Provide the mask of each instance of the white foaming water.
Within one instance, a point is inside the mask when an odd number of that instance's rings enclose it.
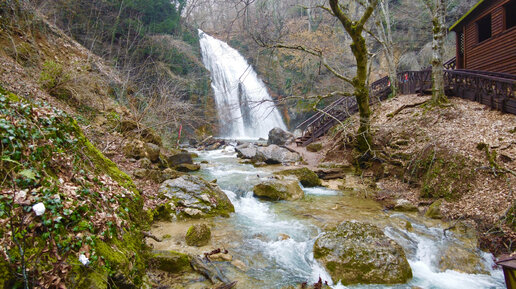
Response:
[[[303,190],[306,194],[320,196],[332,196],[339,195],[340,193],[340,192],[333,190],[328,189],[323,187],[317,187],[307,188],[303,187]]]
[[[237,139],[250,139],[267,138],[269,131],[276,126],[286,131],[286,127],[264,84],[258,77],[256,73],[243,57],[226,43],[216,39],[199,30],[200,43],[203,62],[206,68],[211,72],[212,84],[220,122],[222,130],[222,137]]]
[[[384,289],[409,289],[415,287],[427,289],[505,289],[502,271],[494,268],[491,254],[479,253],[484,260],[484,269],[489,274],[468,274],[450,270],[439,270],[439,259],[449,246],[460,242],[452,236],[443,236],[442,228],[428,228],[402,214],[392,214],[390,218],[400,218],[411,221],[414,228],[413,232],[387,227],[385,231],[386,235],[399,243],[404,249],[413,272],[413,277],[407,284],[389,285],[365,285],[343,286],[336,280],[332,280],[327,271],[313,258],[313,245],[321,230],[308,221],[282,211],[275,210],[281,203],[260,201],[252,196],[252,186],[271,174],[263,169],[258,170],[249,165],[239,164],[234,154],[229,155],[221,151],[199,152],[201,157],[210,161],[210,167],[203,166],[203,173],[207,178],[216,177],[219,185],[224,191],[235,207],[235,213],[228,222],[240,232],[242,240],[234,250],[237,257],[250,264],[246,275],[262,282],[254,288],[280,288],[305,282],[313,284],[320,278],[329,283],[333,289]],[[318,199],[341,194],[325,188],[303,188],[306,194]]]

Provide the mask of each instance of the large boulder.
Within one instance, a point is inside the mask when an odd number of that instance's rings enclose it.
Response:
[[[185,238],[187,245],[192,246],[200,247],[204,246],[208,244],[211,238],[211,231],[209,227],[205,224],[197,224],[190,227],[187,232]]]
[[[300,161],[302,157],[298,153],[292,152],[286,148],[280,147],[277,145],[270,145],[266,147],[258,147],[255,155],[252,159],[253,162],[264,162],[268,164],[283,164],[294,163]]]
[[[305,167],[304,168],[292,169],[285,170],[277,172],[274,174],[286,176],[287,175],[291,175],[296,176],[301,183],[304,187],[312,187],[321,186],[321,181],[317,174],[311,170]]]
[[[173,213],[176,217],[183,218],[195,218],[219,216],[229,217],[229,213],[234,212],[234,206],[223,191],[215,184],[206,181],[198,176],[188,175],[184,175],[178,178],[167,180],[160,187],[159,192],[164,197],[170,199],[169,204]]]
[[[340,280],[343,285],[358,284],[391,284],[404,283],[412,277],[412,271],[401,246],[391,239],[386,236],[379,228],[373,225],[364,223],[345,221],[332,230],[327,232],[316,240],[314,247],[314,257],[327,268],[333,280],[337,281]]]
[[[235,149],[237,153],[237,157],[245,159],[253,159],[256,155],[257,151],[257,147],[254,145],[250,143],[244,143],[244,144],[237,146]]]
[[[272,144],[279,145],[285,145],[293,141],[294,137],[290,132],[285,131],[280,128],[276,127],[269,131],[268,138],[268,142],[266,142],[270,145]]]
[[[170,167],[175,167],[182,164],[193,164],[193,160],[191,154],[187,152],[179,152],[167,156],[167,162]]]
[[[280,200],[296,200],[300,199],[304,197],[304,191],[300,188],[298,180],[293,178],[285,178],[281,179],[274,179],[268,180],[253,187],[253,194],[259,198],[261,198],[275,201]]]

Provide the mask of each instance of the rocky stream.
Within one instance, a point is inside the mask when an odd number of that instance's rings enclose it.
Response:
[[[290,168],[279,164],[256,167],[237,157],[233,147],[228,146],[224,149],[208,151],[195,151],[199,156],[197,161],[202,162],[201,171],[193,173],[211,182],[210,186],[219,187],[235,207],[228,217],[203,218],[190,218],[156,223],[151,233],[157,236],[166,236],[162,242],[150,241],[155,250],[172,250],[199,256],[218,248],[229,251],[213,262],[219,272],[229,280],[237,282],[237,288],[286,288],[304,283],[313,284],[320,279],[333,288],[426,288],[430,289],[459,288],[505,288],[502,271],[494,266],[493,256],[477,249],[474,233],[465,226],[456,225],[456,229],[445,231],[449,224],[425,218],[417,212],[399,212],[383,210],[379,204],[367,197],[371,193],[370,185],[351,173],[344,176],[338,190],[335,182],[322,182],[326,186],[304,187],[299,183],[303,196],[285,200],[272,200],[268,198],[257,198],[253,193],[253,186],[281,179],[276,172]],[[188,246],[184,239],[189,226],[200,223],[208,225],[211,229],[211,239],[205,246]],[[214,286],[208,279],[192,272],[176,275],[169,281],[180,288],[210,288]],[[209,200],[210,196],[205,195],[198,198]],[[392,284],[383,285],[367,283]]]

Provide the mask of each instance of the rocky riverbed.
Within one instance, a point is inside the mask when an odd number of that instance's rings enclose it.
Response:
[[[180,218],[176,221],[155,223],[151,233],[163,238],[163,242],[149,241],[154,250],[182,252],[191,258],[221,249],[222,253],[216,253],[212,264],[228,280],[237,281],[238,288],[283,288],[289,286],[298,286],[303,282],[314,283],[320,278],[334,288],[447,288],[504,288],[502,271],[493,268],[492,256],[476,249],[476,241],[466,226],[444,233],[448,225],[438,220],[427,219],[417,212],[404,212],[384,211],[380,205],[368,197],[372,184],[368,184],[351,174],[331,182],[323,181],[325,185],[341,189],[333,190],[322,186],[306,188],[299,184],[304,194],[303,198],[287,201],[262,200],[253,196],[253,186],[278,179],[277,172],[285,170],[285,166],[275,165],[256,168],[250,164],[244,164],[230,148],[211,151],[196,152],[200,156],[196,161],[203,162],[201,170],[196,175],[210,181],[224,192],[233,205],[235,211],[229,218],[219,217],[205,219]],[[368,256],[365,266],[373,267],[377,264],[400,263],[400,278],[381,279],[372,274],[372,282],[362,279],[341,281],[343,284],[364,283],[402,283],[390,285],[351,285],[344,287],[337,279],[344,278],[331,270],[335,266],[321,255],[321,246],[316,246],[316,253],[314,258],[314,244],[332,244],[328,241],[337,226],[341,229],[348,221],[365,223],[372,227],[377,239],[371,243],[363,243]],[[204,288],[216,286],[208,278],[188,270],[179,274],[164,273],[158,270],[152,274],[164,284],[174,284],[175,288]],[[200,246],[189,246],[185,238],[190,227],[197,224],[205,224],[212,230],[209,242]],[[346,259],[337,253],[344,248],[337,246],[333,258]],[[393,249],[382,249],[378,242],[391,245]],[[221,283],[216,276],[212,276],[216,283]]]

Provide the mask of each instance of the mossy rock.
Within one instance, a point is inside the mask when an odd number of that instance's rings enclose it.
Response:
[[[198,176],[192,175],[184,175],[177,178],[166,180],[161,186],[159,190],[160,195],[164,198],[170,199],[170,203],[176,208],[176,216],[179,218],[206,217],[211,217],[218,216],[229,217],[230,213],[234,212],[234,206],[224,192],[215,184],[207,181]]]
[[[443,150],[438,150],[431,147],[427,147],[421,151],[415,153],[413,158],[405,169],[405,179],[412,183],[421,185],[421,198],[444,198],[448,200],[452,200],[460,198],[463,194],[469,191],[476,176],[476,172],[475,168],[479,166],[471,160],[459,154]]]
[[[190,227],[187,232],[185,238],[187,245],[192,246],[200,247],[204,246],[208,244],[211,238],[211,229],[205,224],[197,224]]]
[[[345,221],[332,230],[328,231],[317,239],[314,245],[314,257],[325,266],[334,281],[341,281],[343,285],[359,284],[395,284],[406,283],[412,276],[412,272],[402,247],[393,240],[387,237],[380,228],[370,224],[351,221]]]
[[[150,143],[145,143],[144,146],[146,157],[152,161],[154,163],[158,162],[159,161],[160,153],[160,146],[157,145],[149,142]]]
[[[442,200],[437,200],[429,206],[429,207],[425,214],[426,217],[434,219],[441,219],[442,217],[440,208],[442,204]]]
[[[148,129],[144,129],[140,134],[143,140],[146,142],[154,144],[158,146],[162,146],[162,139],[160,135],[153,129],[151,128],[146,128]]]
[[[283,179],[279,180],[270,180],[259,184],[254,186],[253,191],[254,195],[259,198],[276,201],[281,200],[298,200],[304,198],[304,192],[300,187],[296,179]]]
[[[193,160],[191,154],[184,152],[178,152],[176,153],[174,152],[170,155],[166,156],[166,160],[168,164],[168,166],[172,168],[182,164],[193,164]]]
[[[406,212],[414,212],[418,210],[416,206],[411,202],[405,199],[397,199],[394,205],[394,209],[395,211]]]
[[[136,121],[128,119],[123,119],[120,123],[120,132],[122,132],[122,133],[134,130],[138,128],[138,125]]]
[[[307,151],[312,152],[319,152],[323,147],[321,143],[312,143],[307,146],[306,147]]]
[[[151,266],[160,270],[171,273],[176,273],[191,272],[192,270],[190,264],[191,256],[179,252],[173,251],[161,251],[153,251],[150,263]]]
[[[180,172],[192,172],[199,171],[201,167],[199,164],[181,164],[177,166],[176,165],[175,169]]]
[[[127,142],[126,142],[122,149],[124,155],[128,158],[140,159],[141,158],[147,157],[147,155],[145,145],[146,144],[141,141],[136,139],[131,139]]]
[[[312,187],[321,186],[321,181],[315,172],[305,167],[303,168],[285,170],[278,172],[274,174],[286,176],[287,175],[291,175],[296,176],[301,183],[304,187]]]

